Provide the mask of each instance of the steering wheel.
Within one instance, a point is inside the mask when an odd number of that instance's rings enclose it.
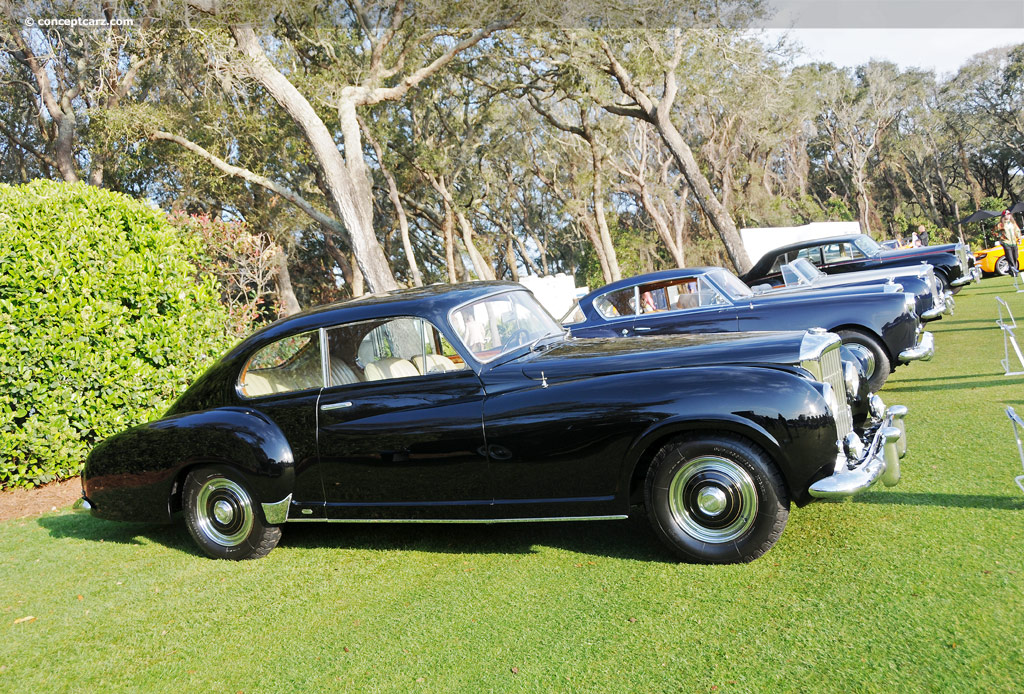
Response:
[[[519,329],[511,334],[505,344],[512,346],[520,346],[526,343],[529,338],[529,333],[524,329]]]

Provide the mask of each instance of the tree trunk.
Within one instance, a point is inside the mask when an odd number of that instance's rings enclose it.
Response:
[[[621,279],[621,271],[617,258],[617,254],[612,241],[607,223],[604,206],[603,175],[600,157],[593,136],[589,140],[593,171],[593,185],[592,189],[594,213],[597,226],[599,243],[603,251],[608,270],[609,282]]]
[[[292,316],[302,310],[293,289],[288,268],[286,251],[282,248],[275,258],[275,276],[280,317]]]
[[[363,159],[361,137],[353,101],[342,96],[339,101],[339,110],[346,157],[342,157],[330,132],[312,106],[290,81],[273,66],[265,54],[251,26],[247,25],[232,25],[231,32],[239,49],[249,58],[249,72],[289,114],[303,132],[323,170],[324,178],[349,234],[356,260],[372,291],[386,291],[399,288],[373,230],[372,189],[368,170]]]

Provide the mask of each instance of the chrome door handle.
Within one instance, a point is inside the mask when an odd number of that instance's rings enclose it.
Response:
[[[634,328],[635,331],[640,332],[644,332],[652,330],[652,328],[650,327],[645,327],[639,326]]]
[[[351,407],[353,403],[349,401],[345,401],[347,402],[342,402],[326,404],[321,406],[320,409],[322,411],[327,411],[350,407]]]

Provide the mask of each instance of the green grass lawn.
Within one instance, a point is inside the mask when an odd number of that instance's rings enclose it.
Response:
[[[621,522],[480,526],[287,526],[280,546],[262,561],[237,563],[202,559],[182,526],[134,526],[58,512],[35,519],[0,523],[0,690],[10,692],[92,691],[382,691],[802,692],[1021,691],[1024,674],[1024,498],[1012,479],[1022,471],[1003,410],[1008,403],[1024,412],[1024,377],[1002,376],[1002,335],[995,325],[997,295],[1002,295],[1024,319],[1024,300],[1006,279],[989,279],[960,293],[956,315],[933,324],[938,350],[933,361],[900,368],[881,392],[887,404],[907,404],[910,447],[899,487],[868,492],[854,500],[794,509],[782,539],[768,555],[749,565],[707,567],[675,563],[653,537],[643,517]]]

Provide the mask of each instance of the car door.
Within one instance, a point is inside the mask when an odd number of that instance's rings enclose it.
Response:
[[[639,286],[640,305],[644,307],[644,312],[634,318],[633,333],[639,336],[672,334],[690,332],[733,332],[737,330],[737,307],[702,277],[687,277],[649,283]]]
[[[274,423],[284,436],[294,462],[293,506],[298,509],[323,507],[323,487],[317,467],[316,407],[324,382],[321,337],[318,329],[284,337],[259,349],[246,363],[239,376],[237,390],[243,406],[255,410]]]
[[[488,488],[487,458],[482,425],[483,391],[481,380],[428,321],[411,316],[358,322],[326,330],[329,383],[318,403],[318,436],[319,464],[326,503],[323,514],[327,519],[448,519],[482,517],[491,503]]]

